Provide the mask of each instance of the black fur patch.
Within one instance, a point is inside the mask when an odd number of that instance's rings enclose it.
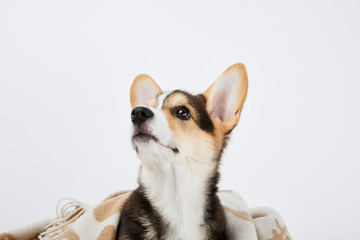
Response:
[[[219,172],[217,167],[215,174],[208,180],[205,206],[204,219],[205,225],[208,226],[208,239],[215,240],[219,239],[224,240],[226,239],[226,220],[224,211],[219,199],[217,195],[218,188],[217,186],[220,176]]]
[[[140,240],[145,239],[146,234],[150,226],[156,233],[155,239],[162,239],[161,236],[164,236],[168,227],[168,225],[161,216],[156,209],[153,208],[150,202],[147,198],[144,193],[143,187],[140,185],[131,195],[125,204],[121,214],[119,225],[117,232],[116,240],[128,239],[131,240]],[[143,222],[145,221],[151,225],[149,226]]]

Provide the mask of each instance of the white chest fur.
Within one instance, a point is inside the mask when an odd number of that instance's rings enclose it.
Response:
[[[159,164],[147,164],[143,165],[140,175],[140,183],[144,186],[146,193],[152,204],[159,212],[170,226],[166,239],[179,240],[198,240],[205,239],[204,223],[205,195],[207,181],[209,174],[204,172],[200,172],[195,169],[190,169],[191,167],[186,164],[182,166],[177,165],[175,168],[172,163],[167,162]]]

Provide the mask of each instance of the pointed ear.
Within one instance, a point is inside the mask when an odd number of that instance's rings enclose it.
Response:
[[[158,85],[151,77],[145,74],[139,74],[134,80],[131,86],[130,91],[130,99],[131,107],[132,109],[138,106],[149,106],[156,107],[152,105],[156,104],[154,101],[154,98],[163,91],[161,89]]]
[[[241,63],[237,63],[229,67],[203,94],[206,98],[206,107],[210,117],[218,127],[222,129],[224,133],[231,131],[235,127],[239,120],[241,111],[245,100],[247,95],[248,83],[247,74],[245,66]]]

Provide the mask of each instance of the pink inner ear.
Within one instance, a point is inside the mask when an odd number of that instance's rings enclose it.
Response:
[[[218,118],[223,122],[229,122],[232,118],[235,122],[239,119],[235,117],[241,107],[244,99],[243,95],[247,93],[247,80],[246,75],[242,74],[241,71],[246,71],[244,67],[239,64],[236,64],[227,69],[208,89],[205,93],[208,99],[208,104],[207,108],[211,117],[214,119]]]
[[[214,105],[210,113],[211,117],[214,118],[219,117],[219,119],[223,122],[227,119],[226,112],[226,106],[227,102],[226,101],[227,99],[225,95],[225,92],[223,92],[217,96],[213,101],[214,101],[213,103]]]

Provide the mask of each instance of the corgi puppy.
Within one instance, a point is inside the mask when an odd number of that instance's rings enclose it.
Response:
[[[130,89],[130,100],[132,109],[131,120],[133,124],[132,145],[142,163],[139,172],[138,179],[139,187],[134,191],[126,202],[123,208],[117,232],[116,240],[219,240],[226,239],[226,229],[225,214],[217,195],[219,176],[219,167],[221,156],[231,132],[238,122],[243,105],[247,95],[248,83],[246,70],[243,64],[238,63],[231,66],[202,94],[194,95],[181,90],[163,92],[156,82],[149,76],[143,74],[136,77]]]

